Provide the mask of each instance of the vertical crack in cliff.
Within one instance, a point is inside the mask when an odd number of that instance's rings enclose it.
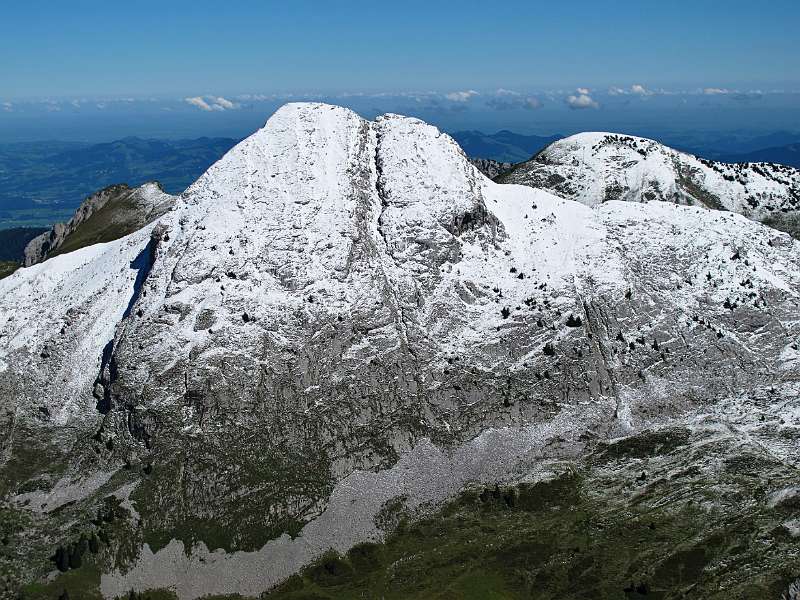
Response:
[[[96,409],[102,414],[107,414],[112,409],[111,386],[117,377],[116,363],[114,355],[116,339],[127,320],[129,319],[134,307],[140,298],[144,283],[151,271],[155,261],[156,250],[161,240],[161,230],[156,226],[147,244],[130,264],[131,268],[136,270],[136,276],[131,297],[119,323],[115,326],[115,335],[103,348],[99,372],[95,382],[95,390],[94,395],[97,400]],[[97,390],[98,384],[103,390]]]
[[[386,209],[389,205],[388,194],[383,182],[383,167],[381,153],[382,134],[375,127],[375,150],[373,158],[375,173],[375,188],[380,204],[380,210],[377,220],[377,231],[383,242],[386,255],[398,266],[390,246],[384,227],[383,221]],[[404,345],[418,365],[419,357],[410,343],[408,336],[408,320],[398,291],[387,274],[385,269],[381,264],[381,270],[386,288],[393,298],[397,313],[397,327]],[[419,383],[418,374],[415,369],[414,377]]]

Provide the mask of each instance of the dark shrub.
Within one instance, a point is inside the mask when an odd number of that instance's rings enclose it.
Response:
[[[366,542],[355,546],[348,551],[347,556],[351,564],[356,571],[363,573],[371,572],[381,567],[382,561],[382,557],[381,546],[378,544]]]

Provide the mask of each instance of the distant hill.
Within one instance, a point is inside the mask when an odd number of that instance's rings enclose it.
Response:
[[[486,134],[479,131],[459,131],[451,134],[468,156],[472,158],[490,159],[501,162],[519,163],[526,160],[553,142],[562,139],[562,135],[547,136],[523,135],[504,130],[493,134]]]
[[[800,169],[800,142],[797,142],[781,146],[768,148],[741,154],[735,154],[721,155],[718,160],[730,163],[757,162],[765,162],[776,163],[794,167]]]
[[[800,133],[796,131],[777,131],[753,137],[738,138],[734,136],[729,140],[719,140],[715,145],[718,149],[727,148],[729,153],[734,153],[741,154],[755,152],[763,149],[779,147],[800,142]]]
[[[113,142],[93,145],[46,142],[6,145],[0,145],[0,229],[21,225],[32,226],[50,225],[68,218],[85,197],[97,190],[113,184],[125,183],[135,187],[149,181],[158,180],[166,193],[180,193],[239,140],[227,138],[200,138],[192,140],[158,140],[129,137]]]

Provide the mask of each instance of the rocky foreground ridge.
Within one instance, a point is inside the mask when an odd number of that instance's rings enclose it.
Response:
[[[668,511],[690,501],[701,537],[713,513],[726,528],[745,517],[754,537],[773,544],[739,550],[747,568],[731,568],[727,545],[709,553],[692,581],[658,581],[671,591],[701,584],[714,590],[780,587],[799,566],[792,547],[800,418],[800,242],[737,214],[662,202],[607,202],[590,206],[524,186],[495,184],[480,174],[451,138],[419,120],[389,114],[368,122],[347,109],[321,104],[289,104],[211,167],[160,219],[121,239],[52,258],[0,281],[0,483],[5,588],[43,597],[90,561],[97,592],[110,599],[133,590],[169,589],[183,600],[219,593],[258,596],[330,550],[345,552],[360,541],[384,539],[398,523],[391,515],[424,515],[467,490],[534,483],[586,471],[580,497]],[[617,576],[651,582],[662,564],[699,541],[683,537],[643,561],[641,548],[620,573],[599,578],[617,585]],[[543,566],[526,562],[532,584]]]

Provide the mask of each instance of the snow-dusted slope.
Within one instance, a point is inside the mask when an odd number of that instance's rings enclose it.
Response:
[[[70,416],[93,411],[92,384],[99,374],[104,348],[112,341],[115,329],[134,296],[137,277],[142,278],[149,264],[148,247],[150,228],[146,228],[115,242],[94,245],[18,271],[0,282],[0,370],[1,388],[13,406],[59,424],[65,424]]]
[[[711,414],[716,423],[744,398],[771,393],[768,410],[784,410],[797,398],[800,279],[800,246],[788,236],[734,214],[657,202],[642,204],[611,201],[592,207],[523,186],[493,184],[476,170],[453,140],[421,121],[390,114],[369,123],[347,109],[320,104],[290,104],[210,168],[149,231],[49,261],[0,283],[5,432],[32,428],[51,440],[67,425],[76,437],[63,453],[59,479],[33,485],[29,478],[9,479],[9,493],[18,510],[36,494],[46,495],[47,526],[64,537],[110,493],[117,493],[133,510],[124,561],[110,565],[101,582],[106,596],[169,585],[183,598],[225,593],[258,594],[331,546],[341,550],[379,533],[374,516],[395,497],[413,507],[436,504],[471,483],[526,478],[545,460],[579,457],[600,440]],[[67,394],[47,394],[47,415],[38,409],[42,381],[59,382],[67,369],[78,373]],[[748,432],[786,461],[795,461],[772,429]],[[75,315],[74,338],[60,336],[61,315]],[[25,448],[12,441],[3,445],[7,466]],[[117,321],[113,347],[103,350]],[[139,286],[131,265],[142,265]]]
[[[658,200],[732,211],[796,234],[800,231],[800,171],[791,167],[768,163],[729,164],[701,159],[672,149],[649,139],[609,133],[582,133],[554,142],[530,160],[501,176],[500,182],[521,184],[552,191],[560,196],[592,205],[611,200],[642,202]]]

